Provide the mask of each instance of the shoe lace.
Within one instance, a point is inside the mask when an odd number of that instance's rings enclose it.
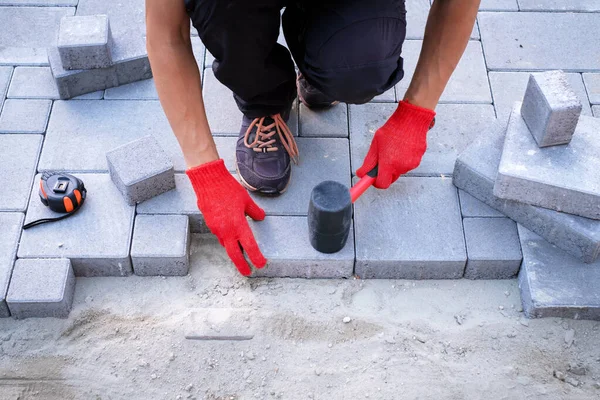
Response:
[[[276,144],[277,140],[274,136],[277,134],[281,143],[294,163],[298,165],[299,159],[299,155],[298,148],[291,131],[279,113],[269,117],[274,121],[268,125],[264,125],[265,117],[255,118],[247,129],[244,138],[244,143],[246,147],[251,148],[256,152],[271,152],[279,150]],[[249,139],[253,129],[256,125],[256,134],[253,141],[249,144]]]

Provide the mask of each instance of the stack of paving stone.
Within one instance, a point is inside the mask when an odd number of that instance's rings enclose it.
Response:
[[[582,106],[562,71],[532,73],[522,103],[515,103],[507,123],[497,123],[491,131],[483,134],[459,156],[455,165],[453,180],[456,186],[516,221],[518,226],[523,256],[519,279],[524,311],[530,317],[564,317],[588,319],[600,319],[600,291],[597,286],[600,281],[600,202],[600,119],[581,115]]]
[[[128,43],[116,43],[112,36],[108,15],[77,15],[75,16],[66,16],[61,19],[58,38],[58,46],[48,48],[48,59],[58,90],[61,99],[68,99],[85,94],[151,78],[152,74],[147,54],[132,56],[123,51],[123,47],[128,48]],[[119,40],[128,40],[124,36]]]

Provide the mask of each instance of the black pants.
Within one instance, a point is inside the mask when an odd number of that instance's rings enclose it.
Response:
[[[300,71],[309,83],[333,99],[354,104],[365,103],[395,85],[403,76],[403,63],[401,51],[406,32],[405,4],[403,0],[185,0],[187,11],[204,44],[215,57],[213,69],[216,78],[232,90],[239,108],[250,119],[284,111],[291,106],[296,94],[294,65],[289,50],[277,43],[280,21],[280,11],[285,7],[282,20],[285,39]]]

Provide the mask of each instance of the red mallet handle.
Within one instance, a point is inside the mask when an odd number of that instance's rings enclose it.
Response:
[[[364,176],[360,179],[358,183],[350,189],[351,200],[353,204],[374,182],[375,182],[378,171],[378,167],[376,166]]]

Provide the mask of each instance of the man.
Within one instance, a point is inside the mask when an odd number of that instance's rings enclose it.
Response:
[[[401,51],[406,31],[404,0],[146,0],[147,48],[161,104],[180,145],[188,167],[187,174],[197,195],[198,205],[209,227],[243,275],[249,275],[251,270],[243,254],[243,249],[256,268],[264,267],[266,260],[258,247],[245,216],[258,220],[264,219],[265,213],[250,197],[246,189],[268,195],[280,195],[290,183],[291,171],[298,157],[298,149],[286,122],[296,95],[308,107],[329,107],[339,102],[362,104],[393,87],[404,75]],[[401,175],[417,167],[426,149],[426,134],[433,122],[437,103],[467,44],[476,18],[480,0],[435,0],[431,8],[426,27],[423,46],[412,81],[397,109],[375,134],[363,165],[356,171],[359,178],[378,165],[377,188],[386,189]],[[190,18],[205,46],[215,57],[213,69],[216,78],[233,91],[236,102],[243,115],[236,150],[237,169],[241,184],[227,171],[219,157],[208,124],[202,97],[200,75],[192,52],[190,38]],[[278,43],[280,12],[284,7],[283,28],[287,43],[299,70],[297,75],[289,51]]]

